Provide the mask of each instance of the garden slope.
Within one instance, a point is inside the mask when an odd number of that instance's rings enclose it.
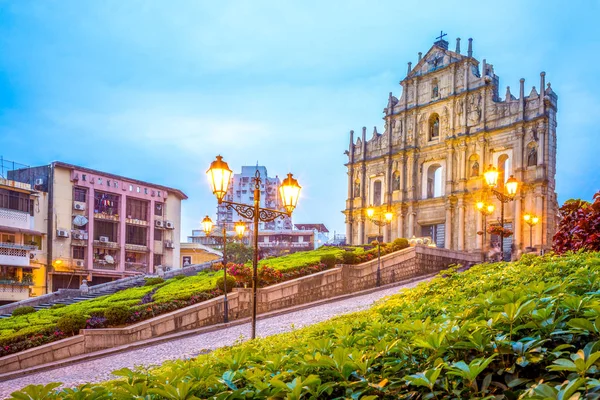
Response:
[[[122,370],[118,373],[127,379],[63,391],[45,398],[101,397],[130,398],[134,395],[149,399],[174,398],[182,399],[203,398],[231,399],[238,398],[350,398],[354,399],[399,398],[517,398],[598,398],[600,385],[600,253],[581,253],[564,256],[524,257],[519,262],[478,265],[463,273],[448,270],[444,276],[395,296],[368,311],[338,318],[290,333],[249,342],[186,361],[170,362],[151,372]],[[24,390],[35,399],[52,388],[30,387]]]

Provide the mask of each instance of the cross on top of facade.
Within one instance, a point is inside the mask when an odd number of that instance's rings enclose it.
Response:
[[[442,32],[444,31],[440,31],[440,36],[435,39],[440,40],[444,40],[444,36],[447,36],[447,34],[445,33]]]

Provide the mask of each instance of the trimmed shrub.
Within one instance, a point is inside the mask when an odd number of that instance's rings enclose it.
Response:
[[[326,255],[322,255],[320,259],[320,262],[324,264],[329,268],[333,268],[337,262],[337,258],[335,254],[324,254]]]
[[[236,278],[230,275],[227,275],[227,292],[230,292],[236,285]],[[216,286],[222,291],[224,291],[224,277],[222,276],[218,278],[216,282]]]
[[[121,325],[125,323],[130,315],[130,311],[128,307],[122,306],[112,306],[108,308],[104,313],[104,317],[105,317],[109,325]]]
[[[345,264],[357,264],[359,259],[356,253],[352,251],[345,251],[342,255],[342,263]]]
[[[36,311],[33,307],[29,306],[25,306],[23,307],[19,307],[13,310],[12,315],[13,316],[17,316],[24,315],[36,312]]]
[[[173,277],[173,279],[178,280],[185,279],[186,277],[185,275],[181,274],[179,275],[177,275]]]
[[[145,283],[144,286],[153,286],[155,285],[164,283],[165,281],[163,278],[159,277],[155,277],[151,278],[147,278]]]
[[[72,314],[65,315],[58,319],[57,324],[58,329],[66,334],[77,334],[80,329],[84,329],[86,326],[86,318],[81,314],[76,313]]]
[[[392,251],[396,251],[404,249],[410,247],[408,240],[405,238],[396,238],[392,243]]]
[[[54,304],[49,308],[52,309],[58,309],[66,307],[66,305],[61,303],[56,303],[58,304]]]

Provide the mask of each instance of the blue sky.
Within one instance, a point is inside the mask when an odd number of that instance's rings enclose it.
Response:
[[[518,80],[525,77],[527,94],[534,84],[539,91],[539,73],[543,70],[559,98],[557,188],[560,202],[572,197],[590,198],[600,187],[599,161],[600,135],[597,119],[600,115],[600,42],[595,19],[600,12],[599,2],[536,1],[481,2],[323,1],[284,2],[248,1],[203,2],[194,0],[160,1],[0,0],[0,156],[32,166],[59,160],[179,188],[191,198],[184,203],[182,238],[188,235],[206,213],[214,215],[216,202],[209,190],[204,173],[216,154],[222,154],[236,172],[243,165],[265,164],[271,176],[293,172],[303,187],[302,198],[294,215],[294,222],[324,222],[331,231],[344,232],[343,214],[347,180],[344,166],[349,130],[360,131],[362,126],[383,130],[382,112],[390,90],[398,97],[408,61],[416,62],[418,51],[425,53],[443,28],[452,44],[460,36],[464,52],[469,37],[474,38],[474,57],[488,60],[500,77],[501,95],[508,84],[518,95]]]

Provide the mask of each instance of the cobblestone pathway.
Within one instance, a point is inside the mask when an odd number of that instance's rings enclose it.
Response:
[[[46,384],[52,382],[62,382],[64,386],[69,387],[88,382],[98,382],[116,378],[111,371],[127,367],[157,365],[167,360],[191,358],[202,352],[233,344],[243,336],[249,337],[251,324],[247,323],[225,329],[183,338],[151,346],[114,354],[106,357],[33,374],[0,383],[0,398],[7,398],[12,392],[30,384]],[[416,286],[420,281],[416,281],[405,285],[384,289],[368,294],[341,300],[298,311],[271,317],[257,321],[257,335],[262,337],[290,331],[301,327],[329,319],[335,316],[362,310],[368,308],[376,301],[386,296],[394,294],[402,289]]]

